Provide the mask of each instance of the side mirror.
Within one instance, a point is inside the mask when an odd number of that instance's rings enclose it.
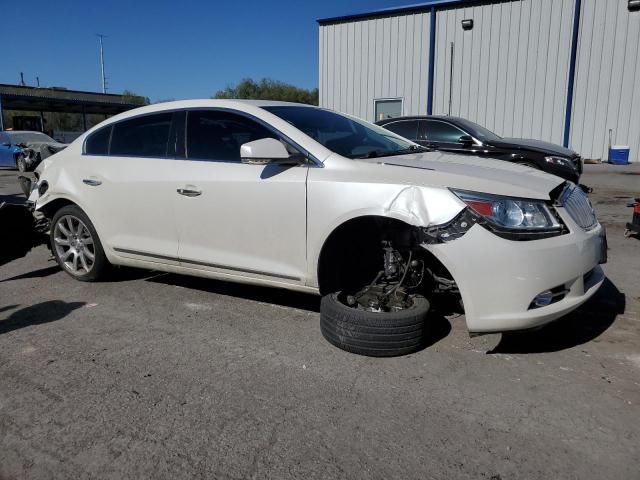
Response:
[[[473,141],[474,142],[472,137],[468,135],[463,135],[459,138],[458,143],[459,143],[466,148],[467,148],[473,145]]]
[[[11,143],[5,142],[1,144],[3,145],[1,146],[10,147],[11,145]]]
[[[242,163],[254,165],[265,165],[270,164],[285,165],[300,164],[299,159],[295,156],[290,155],[284,145],[278,140],[271,138],[265,138],[242,144],[240,150],[240,155]]]

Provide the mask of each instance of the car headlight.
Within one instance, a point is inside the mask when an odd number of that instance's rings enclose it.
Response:
[[[547,156],[545,157],[544,157],[546,162],[553,165],[561,166],[567,168],[571,168],[575,169],[575,166],[573,162],[569,159],[562,157],[551,156]]]
[[[526,237],[530,234],[547,234],[544,236],[552,236],[561,234],[564,227],[546,202],[541,200],[515,198],[469,191],[453,190],[454,194],[459,198],[474,212],[487,222],[493,231],[516,235],[505,235],[509,238],[522,234]]]

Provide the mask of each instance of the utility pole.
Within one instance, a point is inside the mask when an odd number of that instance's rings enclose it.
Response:
[[[102,84],[102,93],[106,93],[106,79],[104,63],[103,39],[106,36],[102,34],[96,34],[99,39],[100,53],[101,74]]]

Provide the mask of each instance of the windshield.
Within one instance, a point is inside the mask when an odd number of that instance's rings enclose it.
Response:
[[[482,141],[490,140],[501,140],[502,138],[493,132],[475,123],[465,119],[457,118],[456,122],[467,131],[476,138]]]
[[[40,132],[5,132],[9,137],[10,141],[15,144],[19,144],[33,142],[55,142],[52,138]]]
[[[314,107],[296,106],[269,106],[263,108],[288,122],[333,152],[348,158],[369,158],[404,154],[416,150],[426,150],[421,147],[380,127],[327,110]]]

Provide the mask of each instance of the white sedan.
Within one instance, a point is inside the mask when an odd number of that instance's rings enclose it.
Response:
[[[428,325],[429,300],[437,295],[460,295],[471,334],[536,328],[573,310],[594,294],[605,278],[599,264],[606,259],[606,239],[585,192],[563,179],[510,163],[429,151],[388,131],[358,119],[316,107],[273,101],[195,100],[152,105],[114,116],[81,136],[65,150],[45,160],[38,170],[39,179],[30,196],[37,210],[51,219],[51,247],[60,266],[77,280],[98,281],[115,264],[298,290],[322,295],[321,331],[330,342],[348,351],[370,355],[396,355],[419,349]]]

